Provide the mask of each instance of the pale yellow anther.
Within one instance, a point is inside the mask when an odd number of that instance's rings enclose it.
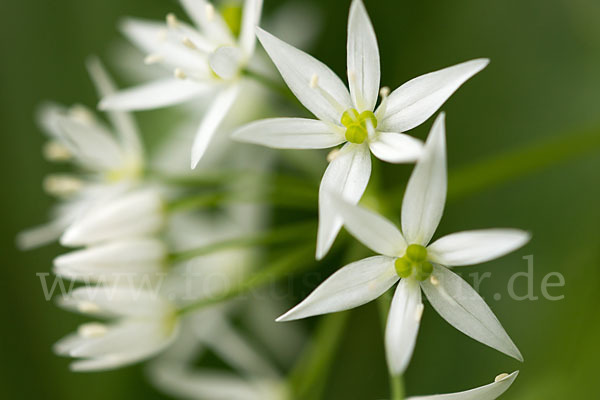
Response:
[[[98,305],[94,303],[86,301],[81,301],[77,306],[78,311],[84,313],[98,312],[100,309]]]
[[[390,92],[390,88],[386,86],[385,86],[380,89],[379,93],[382,98],[386,98],[389,94]]]
[[[78,327],[78,333],[79,335],[85,338],[95,338],[104,336],[108,332],[108,328],[102,324],[93,322],[91,323],[84,324]]]
[[[211,22],[214,20],[215,16],[215,11],[214,7],[211,3],[207,3],[205,7],[205,9],[206,17],[209,22]]]
[[[174,72],[174,76],[179,79],[183,80],[187,78],[187,74],[181,69],[179,68],[175,68]]]
[[[328,153],[326,158],[328,162],[331,162],[336,159],[340,152],[340,150],[336,148],[332,150]]]
[[[198,49],[194,42],[188,37],[184,37],[182,41],[183,44],[187,47],[193,50],[197,50]]]
[[[502,374],[497,375],[494,380],[494,382],[498,382],[503,380],[509,376],[510,375],[506,373],[502,373]]]
[[[69,107],[69,115],[74,119],[82,123],[87,124],[91,123],[95,121],[95,117],[93,113],[89,109],[81,105],[77,104]]]
[[[422,304],[420,304],[416,307],[415,312],[415,316],[414,316],[416,321],[420,321],[422,317],[424,309],[424,305]]]
[[[75,193],[82,189],[83,185],[83,181],[77,178],[67,175],[49,175],[44,179],[43,184],[44,190],[48,193],[57,196],[67,196]]]
[[[312,88],[317,88],[318,86],[319,78],[317,74],[313,74],[310,81],[309,86]]]
[[[177,18],[173,13],[169,13],[166,17],[166,21],[167,25],[171,28],[177,28],[179,23]]]
[[[43,150],[43,154],[46,159],[50,161],[67,161],[71,159],[72,155],[68,148],[62,144],[56,141],[49,141],[44,145]]]
[[[439,285],[439,280],[433,275],[430,276],[430,281],[432,285],[436,286]]]
[[[353,82],[356,81],[356,72],[353,70],[348,70],[347,73],[348,79]]]
[[[150,54],[145,57],[144,62],[147,65],[155,64],[163,61],[165,57],[159,54]]]

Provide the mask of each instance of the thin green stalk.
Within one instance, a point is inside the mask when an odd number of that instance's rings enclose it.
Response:
[[[311,267],[314,265],[314,261],[306,261],[312,259],[314,248],[313,244],[301,246],[298,249],[289,253],[273,262],[268,266],[257,272],[246,280],[222,292],[211,297],[201,299],[188,305],[184,306],[177,311],[177,314],[181,315],[243,295],[261,287],[271,284],[281,279],[302,271]]]
[[[377,301],[383,335],[385,335],[386,325],[393,295],[392,294],[392,290],[389,290],[378,298]],[[405,398],[404,380],[402,375],[393,375],[390,371],[389,380],[391,400],[404,400]]]
[[[305,238],[316,230],[315,225],[312,221],[308,223],[302,223],[275,228],[269,231],[261,232],[246,236],[227,239],[196,248],[175,253],[172,253],[169,257],[170,261],[174,263],[185,261],[197,257],[227,249],[280,243]]]

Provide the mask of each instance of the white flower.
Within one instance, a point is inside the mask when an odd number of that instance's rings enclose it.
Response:
[[[493,383],[466,391],[456,393],[424,396],[416,396],[407,398],[407,400],[494,400],[503,394],[512,384],[518,375],[519,371],[516,371],[510,374],[501,374],[496,377]]]
[[[59,276],[88,283],[95,282],[117,284],[126,284],[145,281],[147,279],[157,278],[163,275],[168,253],[166,246],[162,241],[154,238],[127,238],[103,243],[65,254],[54,259],[54,273]]]
[[[402,233],[388,220],[372,212],[334,197],[331,202],[338,209],[349,232],[379,255],[361,260],[343,267],[312,292],[305,300],[281,317],[279,321],[290,320],[348,309],[364,304],[378,297],[399,281],[391,306],[387,323],[385,340],[388,363],[392,372],[398,375],[405,370],[413,351],[423,309],[421,289],[438,313],[458,330],[479,341],[522,361],[522,356],[497,319],[478,293],[449,268],[456,266],[476,264],[499,257],[524,245],[530,238],[528,233],[514,229],[496,229],[461,232],[445,236],[429,244],[442,216],[446,195],[447,181],[444,126],[444,117],[442,113],[434,123],[423,153],[414,170],[408,184],[402,206]]]
[[[163,199],[158,191],[152,188],[143,188],[125,193],[104,203],[96,205],[81,215],[69,226],[60,239],[61,244],[68,246],[79,246],[90,245],[120,239],[140,237],[155,234],[164,226],[166,218]]]
[[[95,322],[84,324],[79,327],[78,331],[64,338],[55,344],[55,351],[59,354],[83,359],[71,363],[71,369],[75,371],[96,371],[116,368],[141,361],[154,355],[166,348],[177,337],[178,325],[178,318],[172,305],[164,299],[149,291],[139,289],[118,287],[85,287],[76,289],[71,295],[63,299],[63,305],[81,312],[116,318],[114,323],[107,325]]]
[[[318,60],[259,29],[257,33],[259,39],[293,93],[318,119],[290,118],[272,118],[251,123],[239,129],[232,136],[238,140],[278,148],[311,149],[327,148],[344,144],[328,167],[322,179],[319,195],[319,225],[316,256],[319,260],[327,253],[342,225],[341,219],[324,193],[335,192],[355,205],[364,193],[371,173],[370,151],[381,160],[395,163],[415,161],[421,153],[422,142],[402,133],[419,125],[429,118],[459,86],[487,65],[488,59],[478,59],[424,75],[406,83],[388,95],[389,89],[381,89],[383,99],[376,109],[380,80],[380,64],[378,48],[374,31],[363,4],[360,0],[354,0],[350,10],[348,26],[347,60],[349,91],[335,73]]]
[[[168,15],[166,24],[133,19],[126,20],[122,26],[123,33],[137,46],[148,54],[146,63],[159,63],[169,69],[176,76],[158,80],[105,97],[100,104],[100,109],[125,110],[145,110],[177,104],[199,97],[213,98],[212,104],[208,110],[197,132],[192,148],[192,169],[198,163],[219,126],[238,96],[241,73],[251,59],[255,49],[255,29],[260,17],[262,6],[262,0],[245,0],[239,39],[211,4],[204,0],[180,0],[182,5],[197,27],[193,27],[177,19],[172,13]]]

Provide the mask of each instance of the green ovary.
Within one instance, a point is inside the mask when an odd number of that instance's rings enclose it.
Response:
[[[235,37],[239,36],[241,30],[242,8],[238,2],[232,2],[234,3],[225,4],[221,10],[221,14],[225,22]]]
[[[427,261],[427,251],[425,247],[415,244],[408,245],[408,247],[404,256],[396,259],[395,264],[396,273],[402,278],[407,278],[411,276],[420,281],[424,281],[430,276],[433,271],[433,265]]]
[[[373,112],[369,111],[364,111],[360,113],[355,109],[352,108],[345,111],[342,115],[341,122],[346,128],[345,137],[348,142],[359,144],[363,143],[368,136],[368,131],[367,124],[369,120],[374,129],[377,127],[377,120]]]

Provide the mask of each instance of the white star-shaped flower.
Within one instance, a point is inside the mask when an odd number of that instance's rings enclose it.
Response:
[[[234,132],[233,137],[238,140],[278,148],[309,149],[327,148],[344,144],[328,167],[321,182],[319,198],[319,225],[316,255],[318,259],[326,255],[342,225],[339,215],[324,193],[333,191],[355,205],[366,189],[371,172],[370,151],[381,160],[396,163],[416,161],[422,150],[421,141],[402,133],[419,125],[432,116],[457,88],[488,64],[488,59],[473,60],[415,78],[389,94],[386,88],[381,90],[383,100],[376,109],[380,82],[380,58],[375,33],[362,1],[354,0],[351,6],[348,25],[347,60],[349,90],[334,72],[321,62],[260,29],[256,34],[289,87],[303,105],[319,119],[287,118],[275,118],[258,121],[247,125]]]
[[[446,394],[433,395],[408,397],[407,400],[492,400],[496,399],[508,390],[518,375],[519,371],[516,371],[510,374],[503,373],[497,376],[493,382],[487,385],[461,392]]]
[[[515,250],[528,242],[530,235],[526,232],[514,229],[497,229],[466,231],[445,236],[429,244],[442,216],[446,196],[447,180],[445,145],[444,113],[434,123],[423,152],[409,180],[402,206],[402,234],[391,222],[375,213],[332,196],[332,204],[338,209],[349,232],[368,247],[379,254],[350,264],[340,269],[312,292],[305,300],[277,320],[284,321],[349,309],[366,303],[378,297],[399,281],[388,317],[385,339],[387,357],[390,370],[397,375],[405,370],[412,354],[423,309],[421,289],[438,313],[458,330],[483,343],[522,361],[521,354],[490,309],[479,295],[467,282],[451,271],[451,267],[475,264],[494,259]]]
[[[167,15],[167,24],[133,19],[126,20],[122,26],[123,33],[138,47],[147,54],[146,63],[151,64],[158,63],[166,67],[173,76],[119,92],[104,98],[100,103],[100,108],[107,110],[145,110],[178,104],[198,97],[213,98],[198,130],[192,146],[192,169],[196,166],[204,154],[213,136],[235,101],[239,93],[242,70],[250,62],[255,49],[255,29],[260,18],[262,7],[262,0],[246,0],[242,16],[239,37],[228,26],[225,20],[214,8],[211,3],[204,0],[180,0],[181,4],[196,26],[191,26],[179,20],[172,14]]]

